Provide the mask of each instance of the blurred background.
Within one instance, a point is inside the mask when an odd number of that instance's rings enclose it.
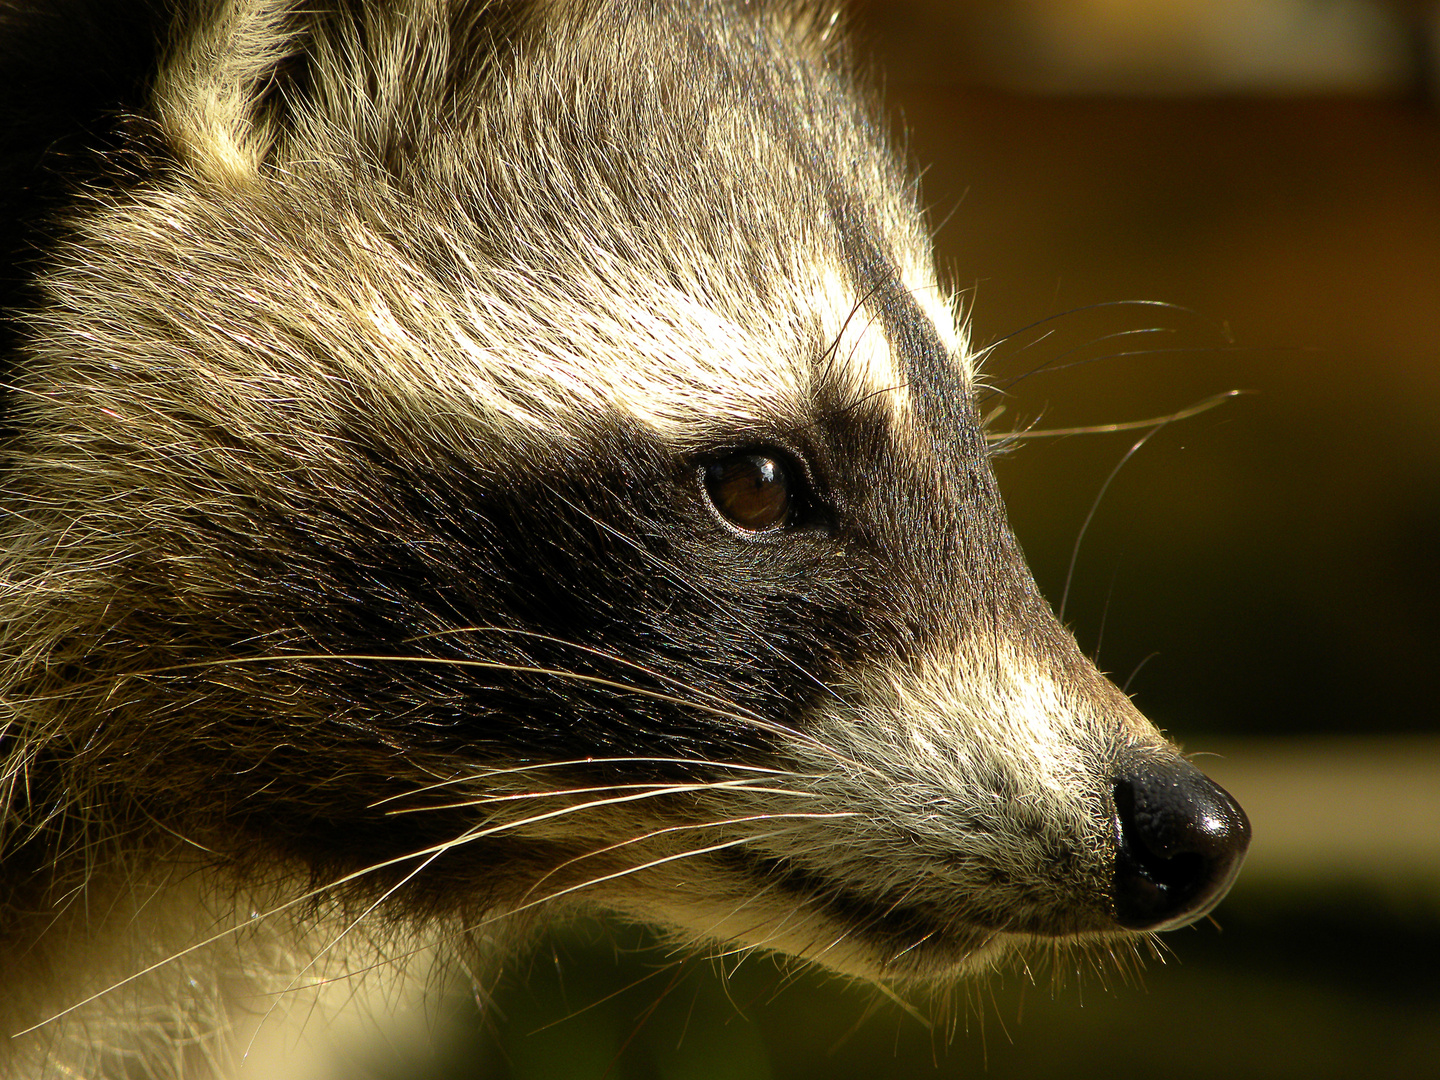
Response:
[[[749,1080],[824,1077],[1412,1077],[1440,1075],[1440,450],[1440,5],[1369,0],[873,0],[855,10],[855,33],[923,180],[945,276],[966,295],[974,344],[987,349],[996,430],[1113,424],[1170,414],[1228,390],[1248,393],[1162,429],[1101,489],[1141,432],[1034,439],[998,462],[1014,524],[1039,579],[1088,652],[1249,811],[1256,835],[1245,874],[1211,922],[1166,936],[1167,953],[1128,979],[1042,966],[943,998],[899,1000],[751,957],[719,979],[714,961],[673,959],[628,929],[580,926],[546,939],[498,978],[483,1021],[465,1000],[453,1002],[446,1055],[419,1068],[396,1048],[370,1069],[375,1077]]]

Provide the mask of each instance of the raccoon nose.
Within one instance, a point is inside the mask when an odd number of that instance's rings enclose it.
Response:
[[[1114,785],[1116,854],[1113,886],[1114,920],[1130,929],[1161,930],[1187,925],[1213,909],[1228,891],[1238,872],[1250,840],[1250,825],[1244,812],[1227,792],[1179,757],[1163,761],[1149,760],[1123,773]]]

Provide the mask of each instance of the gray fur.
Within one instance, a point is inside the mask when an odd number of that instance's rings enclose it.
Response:
[[[1,932],[34,994],[0,1006],[11,1031],[79,1007],[15,1040],[16,1061],[104,1076],[138,1052],[153,1076],[204,1076],[231,1068],[238,1001],[420,947],[467,957],[505,925],[586,905],[652,921],[692,944],[773,948],[864,978],[947,979],[984,970],[1027,948],[1116,940],[1113,778],[1129,761],[1175,757],[1157,733],[1084,658],[1035,592],[994,491],[956,307],[935,284],[922,213],[853,80],[834,14],[805,5],[668,1],[343,4],[324,14],[281,0],[201,4],[181,21],[106,160],[128,160],[47,220],[34,301],[23,303],[0,487]],[[707,460],[769,447],[796,473],[797,510],[785,529],[753,537],[726,524],[702,481]]]

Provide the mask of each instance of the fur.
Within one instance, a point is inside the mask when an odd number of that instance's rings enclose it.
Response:
[[[688,943],[775,949],[866,979],[954,979],[1054,942],[1102,942],[1197,917],[1224,893],[1154,911],[1120,895],[1131,774],[1180,760],[1123,694],[1096,672],[1038,594],[1004,518],[975,405],[976,376],[954,300],[936,283],[918,199],[856,83],[835,11],[803,3],[684,0],[396,1],[219,0],[203,4],[61,5],[63,17],[0,5],[17,109],[5,169],[9,399],[0,476],[0,948],[19,960],[0,1010],[18,1075],[224,1075],[248,1037],[247,1002],[305,1000],[294,987],[431,949],[466,958],[533,916],[589,906],[653,922]],[[787,477],[784,518],[762,529],[738,525],[713,477],[762,458]],[[90,85],[59,88],[48,66],[83,40],[96,62]]]

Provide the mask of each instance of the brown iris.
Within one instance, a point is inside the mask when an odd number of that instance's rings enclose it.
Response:
[[[716,511],[734,527],[747,532],[762,532],[778,528],[785,524],[791,512],[792,497],[790,482],[784,466],[780,461],[761,453],[732,455],[704,467],[702,473],[705,490]]]

